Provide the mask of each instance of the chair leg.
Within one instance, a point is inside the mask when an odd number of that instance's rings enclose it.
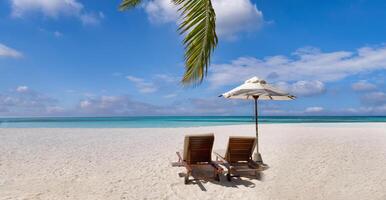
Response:
[[[190,182],[189,177],[190,176],[192,172],[189,170],[187,170],[184,180],[184,183],[187,184]]]
[[[227,175],[227,180],[230,181],[231,181],[231,175],[232,174],[228,173],[227,173],[226,177]]]
[[[215,175],[215,180],[218,181],[220,181],[220,177],[218,173]]]
[[[255,172],[256,179],[261,179],[261,173],[258,171]]]
[[[215,168],[214,169],[213,173],[214,171],[214,180],[216,181],[220,181],[220,178],[219,173],[220,173],[219,169]]]
[[[189,174],[188,172],[185,176],[184,181],[185,184],[188,184],[189,182]]]

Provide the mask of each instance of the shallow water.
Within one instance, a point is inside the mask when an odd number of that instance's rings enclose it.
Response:
[[[254,118],[247,116],[154,116],[148,117],[42,117],[20,118],[0,118],[0,127],[4,128],[8,127],[13,128],[147,128],[170,127],[186,127],[209,126],[229,125],[248,124],[254,124]],[[349,123],[372,122],[386,122],[386,116],[263,116],[259,118],[259,123],[267,124],[278,123]]]

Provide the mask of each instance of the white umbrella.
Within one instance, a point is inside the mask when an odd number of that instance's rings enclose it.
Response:
[[[258,137],[258,115],[257,100],[294,100],[296,96],[290,95],[286,92],[280,90],[266,83],[266,81],[262,80],[255,76],[255,77],[249,79],[243,84],[219,96],[222,97],[228,98],[254,100],[255,104],[255,115],[256,137],[256,152],[254,156],[254,160],[258,162],[263,163],[261,156],[259,152]]]

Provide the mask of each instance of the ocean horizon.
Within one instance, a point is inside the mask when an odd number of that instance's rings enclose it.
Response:
[[[30,117],[0,118],[0,128],[163,128],[186,127],[213,126],[229,125],[254,124],[254,117],[248,116],[134,116],[129,117]],[[259,119],[259,123],[264,124],[281,124],[304,123],[358,123],[381,122],[386,122],[386,116],[261,116]]]

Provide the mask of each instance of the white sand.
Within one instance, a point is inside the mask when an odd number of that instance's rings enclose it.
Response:
[[[261,150],[264,160],[271,168],[264,172],[261,180],[245,178],[235,179],[229,183],[223,176],[221,182],[202,182],[198,184],[184,185],[183,180],[177,173],[185,172],[184,168],[172,168],[169,163],[176,160],[175,151],[182,148],[184,134],[215,132],[215,149],[225,149],[228,135],[253,135],[253,126],[246,125],[215,127],[155,129],[0,129],[0,199],[162,199],[299,199],[386,200],[386,124],[325,124],[261,125]]]

